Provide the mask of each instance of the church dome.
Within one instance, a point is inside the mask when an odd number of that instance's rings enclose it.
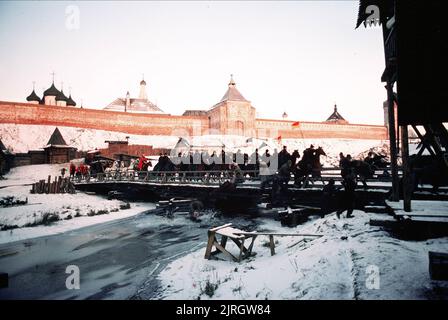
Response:
[[[68,99],[64,94],[63,91],[60,91],[58,95],[56,97],[56,101],[66,101],[67,103]]]
[[[33,90],[31,94],[26,98],[26,100],[31,102],[32,101],[40,102],[41,99],[37,95],[34,90]]]
[[[60,92],[54,85],[54,83],[52,83],[51,87],[44,91],[44,97],[49,96],[57,96],[61,93]]]
[[[141,80],[140,85],[145,85],[146,87],[146,82],[143,78],[143,80]]]
[[[71,95],[71,93],[67,99],[67,106],[76,106],[76,102],[72,99]]]

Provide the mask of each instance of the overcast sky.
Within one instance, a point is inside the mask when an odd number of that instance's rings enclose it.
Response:
[[[0,100],[25,102],[35,80],[38,95],[51,84],[51,72],[55,72],[55,83],[58,88],[63,80],[65,93],[71,86],[73,99],[79,104],[83,100],[84,107],[102,108],[129,90],[133,98],[139,93],[139,83],[143,73],[148,84],[148,97],[167,113],[180,114],[186,109],[207,109],[219,101],[225,92],[232,72],[238,88],[257,110],[258,118],[279,118],[285,110],[293,120],[323,121],[330,115],[336,101],[339,112],[351,123],[383,124],[382,102],[386,97],[384,85],[379,81],[384,65],[381,29],[377,27],[354,29],[357,15],[358,1],[345,1],[227,2],[223,1],[177,2],[86,2],[50,2],[0,1]],[[75,15],[79,8],[79,26]]]

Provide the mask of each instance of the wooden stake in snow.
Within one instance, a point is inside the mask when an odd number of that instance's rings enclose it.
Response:
[[[51,182],[51,176],[48,176],[47,183],[45,180],[41,180],[33,184],[31,189],[30,193],[42,194],[44,193],[48,194],[69,193],[75,193],[75,189],[73,184],[68,178],[64,178],[55,176],[54,180],[55,181]]]

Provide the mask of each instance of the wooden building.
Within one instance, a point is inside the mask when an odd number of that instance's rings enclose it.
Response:
[[[43,148],[45,153],[45,162],[50,164],[59,163],[66,163],[73,159],[74,159],[76,152],[76,148],[68,146],[58,128],[56,128],[50,138],[46,146]]]
[[[12,162],[13,156],[5,146],[0,139],[0,176],[1,176],[9,171],[9,170],[12,166]]]

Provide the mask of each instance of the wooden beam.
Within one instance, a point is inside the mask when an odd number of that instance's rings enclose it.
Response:
[[[397,164],[397,140],[395,128],[395,117],[394,98],[392,76],[390,73],[387,78],[386,88],[387,92],[388,112],[388,120],[389,138],[390,148],[391,164],[392,184],[392,188],[391,201],[399,201],[399,184]],[[387,71],[389,69],[390,65],[389,55],[386,48],[386,42],[390,33],[385,24],[383,24],[382,28],[384,49],[385,65]]]
[[[421,140],[420,144],[421,146],[419,151],[418,152],[418,156],[420,156],[424,151],[426,149],[428,150],[430,154],[434,156],[435,154],[430,145],[428,142],[428,137],[426,136],[427,132],[425,135],[422,135],[416,125],[412,125],[413,130],[415,131],[417,135],[420,139]]]
[[[249,235],[255,236],[262,235],[266,235],[271,236],[269,235],[278,236],[300,236],[307,237],[305,236],[317,237],[321,237],[324,235],[314,234],[307,234],[289,233],[283,233],[257,232],[239,232],[234,234],[241,235],[246,235],[251,236]]]
[[[399,201],[399,184],[397,162],[397,141],[395,127],[395,123],[393,91],[392,85],[389,81],[386,86],[387,92],[388,105],[389,135],[390,150],[391,162],[392,186],[391,201]]]
[[[413,213],[395,213],[395,216],[403,217],[407,216],[412,217],[428,217],[443,218],[447,218],[448,220],[448,213],[446,214],[431,214]]]
[[[233,224],[231,223],[227,223],[229,224],[226,224],[213,228],[208,231],[213,232],[219,231],[217,230],[224,228],[229,227]]]
[[[401,134],[402,146],[401,151],[403,166],[403,182],[402,184],[403,188],[404,212],[411,212],[411,205],[412,183],[410,175],[409,152],[408,133],[408,129],[407,125],[403,125],[405,126],[401,126]]]

